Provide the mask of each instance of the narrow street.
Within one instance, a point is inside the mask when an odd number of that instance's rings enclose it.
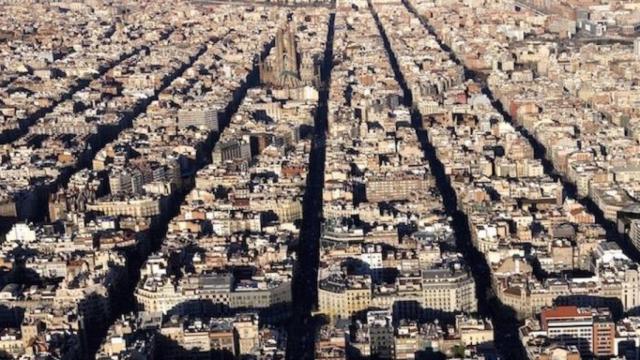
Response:
[[[135,289],[139,279],[141,269],[150,254],[160,248],[162,240],[165,238],[170,220],[179,214],[180,207],[186,196],[194,187],[194,181],[187,181],[187,186],[172,202],[171,208],[160,217],[148,231],[151,242],[151,250],[141,254],[140,251],[131,251],[127,253],[127,269],[128,275],[127,280],[120,292],[121,296],[114,299],[112,322],[123,314],[135,311],[137,304],[134,294]],[[195,177],[195,173],[211,162],[211,153],[222,132],[228,125],[232,116],[237,111],[249,88],[259,85],[259,75],[257,62],[242,86],[236,90],[238,93],[237,100],[228,105],[225,116],[220,119],[220,128],[218,132],[212,132],[203,147],[202,158],[197,164],[191,177]],[[274,45],[273,41],[263,49],[260,57],[264,59]],[[90,342],[89,354],[94,354],[98,350],[99,342]],[[100,329],[96,335],[97,340],[103,339],[108,329]],[[189,64],[193,64],[199,56],[205,53],[204,49]],[[179,73],[183,72],[191,66],[184,66]],[[170,80],[166,85],[170,84]]]
[[[25,119],[22,122],[18,128],[14,130],[1,132],[0,135],[0,144],[7,144],[12,142],[27,134],[30,127],[36,123],[37,121],[53,111],[57,106],[73,97],[73,95],[88,87],[94,79],[98,79],[106,74],[111,70],[128,59],[136,55],[145,49],[148,49],[148,46],[138,46],[130,51],[121,55],[117,60],[107,64],[103,64],[99,67],[98,71],[88,76],[79,79],[74,85],[69,88],[67,92],[58,99],[52,102],[49,106],[42,108],[31,114]],[[169,30],[160,37],[160,40],[166,40],[175,30]]]
[[[322,86],[315,121],[314,137],[310,157],[309,172],[307,178],[307,185],[304,197],[301,237],[297,251],[297,259],[293,281],[293,306],[287,346],[287,360],[314,359],[314,342],[317,320],[312,315],[317,297],[317,276],[319,261],[319,241],[321,229],[322,211],[322,192],[324,180],[325,158],[325,147],[327,126],[329,87],[333,58],[333,41],[335,14],[330,17],[323,65],[321,71]]]
[[[458,208],[457,197],[444,170],[444,166],[436,156],[435,150],[428,140],[426,130],[422,128],[422,115],[413,107],[412,97],[388,39],[375,11],[370,7],[375,18],[384,41],[388,56],[397,79],[403,89],[405,104],[412,108],[412,124],[415,128],[431,170],[436,180],[436,184],[444,202],[446,212],[452,219],[452,226],[456,235],[456,246],[470,268],[476,284],[476,294],[478,301],[478,311],[480,316],[491,319],[495,329],[495,341],[498,352],[507,359],[517,359],[524,357],[524,350],[518,338],[518,328],[520,324],[516,317],[515,311],[501,303],[494,295],[491,288],[490,268],[485,258],[472,244],[469,226],[466,215]],[[415,14],[405,1],[408,10]]]

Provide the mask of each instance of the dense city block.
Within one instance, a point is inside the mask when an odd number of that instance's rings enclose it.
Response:
[[[350,360],[355,359],[639,359],[640,351],[640,121],[640,2],[629,0],[322,0],[78,1],[0,0],[0,219],[0,358],[32,360],[49,359],[290,359]]]

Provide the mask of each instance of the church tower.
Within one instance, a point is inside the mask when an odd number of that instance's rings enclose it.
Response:
[[[288,24],[284,29],[279,30],[276,37],[276,49],[279,68],[281,72],[290,72],[298,76],[298,62],[296,48],[295,37]]]
[[[275,46],[265,62],[261,62],[259,67],[261,83],[280,88],[287,88],[289,89],[301,87],[300,70],[295,35],[288,24],[286,27],[279,29],[276,35]]]

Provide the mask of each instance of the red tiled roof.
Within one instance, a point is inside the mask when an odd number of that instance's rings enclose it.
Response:
[[[547,319],[558,318],[564,318],[573,317],[581,315],[576,306],[559,306],[557,307],[551,308],[543,310],[541,313],[542,316]]]

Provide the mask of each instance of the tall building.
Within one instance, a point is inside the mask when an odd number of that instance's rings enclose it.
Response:
[[[319,310],[334,321],[339,318],[348,318],[357,312],[369,308],[371,301],[371,276],[357,275],[342,276],[338,275],[332,275],[319,281],[318,288],[318,296]]]
[[[394,339],[394,360],[406,360],[415,359],[417,351],[424,348],[417,323],[414,321],[403,320],[402,319],[395,330]]]
[[[438,268],[433,269],[427,269],[422,272],[423,304],[424,308],[437,311],[454,312],[460,311],[471,312],[477,311],[477,300],[475,292],[475,281],[469,272],[459,268],[448,269]]]
[[[549,338],[560,341],[563,345],[574,346],[584,355],[603,356],[612,356],[615,352],[614,346],[615,334],[615,325],[608,309],[583,308],[578,308],[574,306],[558,306],[560,307],[549,308],[542,311],[540,317],[540,325],[542,330],[546,331]]]
[[[220,164],[229,160],[249,161],[252,157],[251,152],[251,146],[250,139],[246,138],[239,139],[235,139],[230,141],[217,143],[212,154],[213,163]]]
[[[130,171],[113,172],[109,174],[109,187],[112,194],[138,194],[142,193],[144,181],[143,179],[143,175],[138,169],[134,169]]]
[[[259,70],[261,83],[277,88],[286,89],[300,88],[307,85],[315,85],[319,79],[319,68],[317,59],[312,58],[309,54],[302,54],[298,53],[297,45],[294,32],[288,24],[286,27],[279,29],[276,35],[275,46],[272,52],[267,59],[259,64]]]
[[[236,351],[240,354],[245,354],[250,352],[258,346],[259,340],[259,334],[258,336],[259,329],[258,325],[259,323],[257,314],[253,313],[242,313],[237,315],[233,324],[236,340]]]
[[[213,131],[219,131],[219,112],[216,108],[196,107],[186,109],[182,109],[178,111],[178,126],[181,128],[186,128],[191,126],[196,127],[203,127],[208,130]]]
[[[367,323],[369,331],[370,350],[372,356],[383,359],[388,359],[392,358],[394,353],[393,349],[394,341],[394,328],[392,324],[392,315],[390,310],[381,310],[379,311],[369,311],[367,314]]]

